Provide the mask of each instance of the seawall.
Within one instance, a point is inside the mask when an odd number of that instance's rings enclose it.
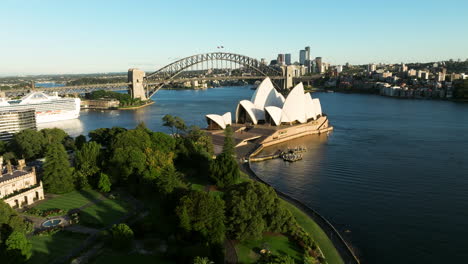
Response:
[[[327,235],[339,253],[345,264],[360,264],[360,261],[351,248],[335,227],[327,220],[317,212],[296,199],[278,190],[257,176],[255,172],[251,168],[250,163],[243,163],[241,167],[245,173],[247,173],[251,178],[269,186],[273,188],[279,197],[292,204],[298,208],[302,211],[318,224]],[[254,151],[254,153],[259,153],[259,151]]]

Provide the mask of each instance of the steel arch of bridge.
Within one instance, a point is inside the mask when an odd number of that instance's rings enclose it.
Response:
[[[159,86],[150,93],[149,98],[153,95],[168,82],[185,70],[197,64],[209,61],[219,61],[217,60],[233,62],[243,66],[251,68],[262,76],[283,76],[282,71],[261,63],[256,59],[246,56],[238,54],[222,52],[213,52],[211,53],[199,54],[187,57],[176,61],[146,76],[146,82],[149,83],[148,79],[156,79],[161,81]]]

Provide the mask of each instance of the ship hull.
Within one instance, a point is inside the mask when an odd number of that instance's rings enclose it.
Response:
[[[80,104],[81,100],[78,98],[61,98],[59,99],[53,99],[48,101],[35,103],[19,104],[12,103],[11,105],[0,106],[0,111],[11,110],[34,109],[36,114],[36,120],[37,124],[53,122],[74,119],[79,118],[80,108]]]

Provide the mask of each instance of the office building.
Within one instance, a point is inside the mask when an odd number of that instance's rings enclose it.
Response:
[[[299,58],[299,62],[301,65],[305,65],[306,57],[306,51],[304,50],[300,50]]]
[[[277,64],[280,65],[285,65],[285,54],[278,54],[277,60]]]
[[[25,129],[36,129],[36,117],[34,109],[25,109],[23,110],[12,110],[0,111],[0,140],[10,140],[14,134],[19,132]]]
[[[317,72],[319,73],[323,73],[324,71],[323,63],[322,61],[322,57],[316,57],[315,62],[316,62]]]
[[[292,64],[291,61],[291,54],[287,53],[286,55],[285,53],[285,64],[287,65],[291,65]]]
[[[311,56],[310,51],[310,47],[308,46],[306,47],[305,48],[305,58],[306,62],[308,60],[310,60]]]

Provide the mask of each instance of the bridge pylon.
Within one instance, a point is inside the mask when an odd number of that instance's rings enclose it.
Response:
[[[136,68],[132,68],[128,70],[128,75],[129,89],[129,93],[133,99],[139,98],[142,100],[147,100],[146,92],[145,89],[144,80],[146,73],[143,71]]]

